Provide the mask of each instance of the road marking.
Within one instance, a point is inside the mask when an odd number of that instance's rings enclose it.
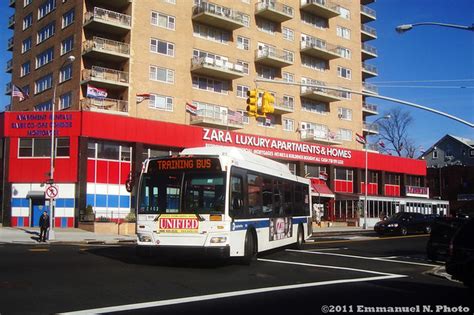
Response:
[[[393,279],[407,277],[406,275],[393,274],[350,268],[311,264],[283,261],[264,259],[257,259],[260,261],[273,263],[288,264],[321,268],[335,269],[355,271],[381,275],[377,276],[351,279],[345,279],[306,283],[302,284],[286,285],[278,286],[227,292],[212,294],[180,298],[165,300],[108,307],[61,313],[59,314],[70,314],[74,315],[87,314],[99,314],[113,312],[128,311],[156,307],[166,306],[187,303],[197,302],[227,298],[278,291],[298,289],[329,285],[373,281]]]
[[[424,266],[429,267],[435,267],[439,265],[421,263],[390,259],[378,257],[370,257],[351,255],[346,254],[328,253],[316,251],[314,251],[298,250],[286,249],[286,251],[297,252],[313,254],[324,255],[338,256],[342,257],[353,258],[371,260],[383,261],[388,262],[397,263],[408,264]]]
[[[349,248],[345,247],[340,247],[342,248],[325,248],[310,250],[311,251],[327,251],[342,250],[346,250]]]
[[[427,237],[430,235],[424,234],[422,235],[417,235],[403,236],[383,237],[372,238],[356,239],[349,239],[330,241],[319,241],[315,240],[314,243],[317,244],[327,244],[338,243],[351,242],[372,241],[390,240],[394,239],[409,238],[423,237]]]
[[[34,252],[47,252],[50,250],[48,249],[42,248],[39,248],[35,249],[28,249],[29,251]]]

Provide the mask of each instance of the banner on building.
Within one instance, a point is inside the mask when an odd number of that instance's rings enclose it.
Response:
[[[101,99],[106,98],[107,98],[108,94],[106,90],[92,86],[88,84],[87,87],[87,92],[86,96],[88,97]]]

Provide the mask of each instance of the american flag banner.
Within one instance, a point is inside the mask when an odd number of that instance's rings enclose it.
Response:
[[[20,88],[15,85],[12,85],[12,97],[18,97],[19,99],[19,101],[24,101],[22,100],[28,99],[29,95]]]
[[[385,148],[385,144],[381,139],[378,144],[379,144],[380,147]]]
[[[151,95],[148,93],[144,93],[138,94],[137,92],[136,97],[136,99],[137,103],[141,103],[142,102],[145,100],[150,100]]]
[[[197,106],[192,104],[188,102],[186,102],[186,111],[190,113],[192,115],[197,115]]]
[[[326,181],[327,181],[328,177],[328,174],[326,172],[322,171],[319,173],[318,179],[320,179]]]
[[[362,144],[366,144],[366,140],[365,137],[357,133],[356,132],[356,136],[355,140],[360,143]]]

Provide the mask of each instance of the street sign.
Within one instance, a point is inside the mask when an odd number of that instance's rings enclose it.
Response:
[[[53,185],[51,185],[46,188],[46,196],[50,198],[55,198],[57,196],[58,192],[58,187]]]

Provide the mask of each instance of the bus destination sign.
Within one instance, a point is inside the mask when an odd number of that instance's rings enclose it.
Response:
[[[207,158],[172,158],[170,159],[161,159],[150,162],[148,171],[154,172],[169,171],[192,170],[220,170],[220,164],[217,159]]]

